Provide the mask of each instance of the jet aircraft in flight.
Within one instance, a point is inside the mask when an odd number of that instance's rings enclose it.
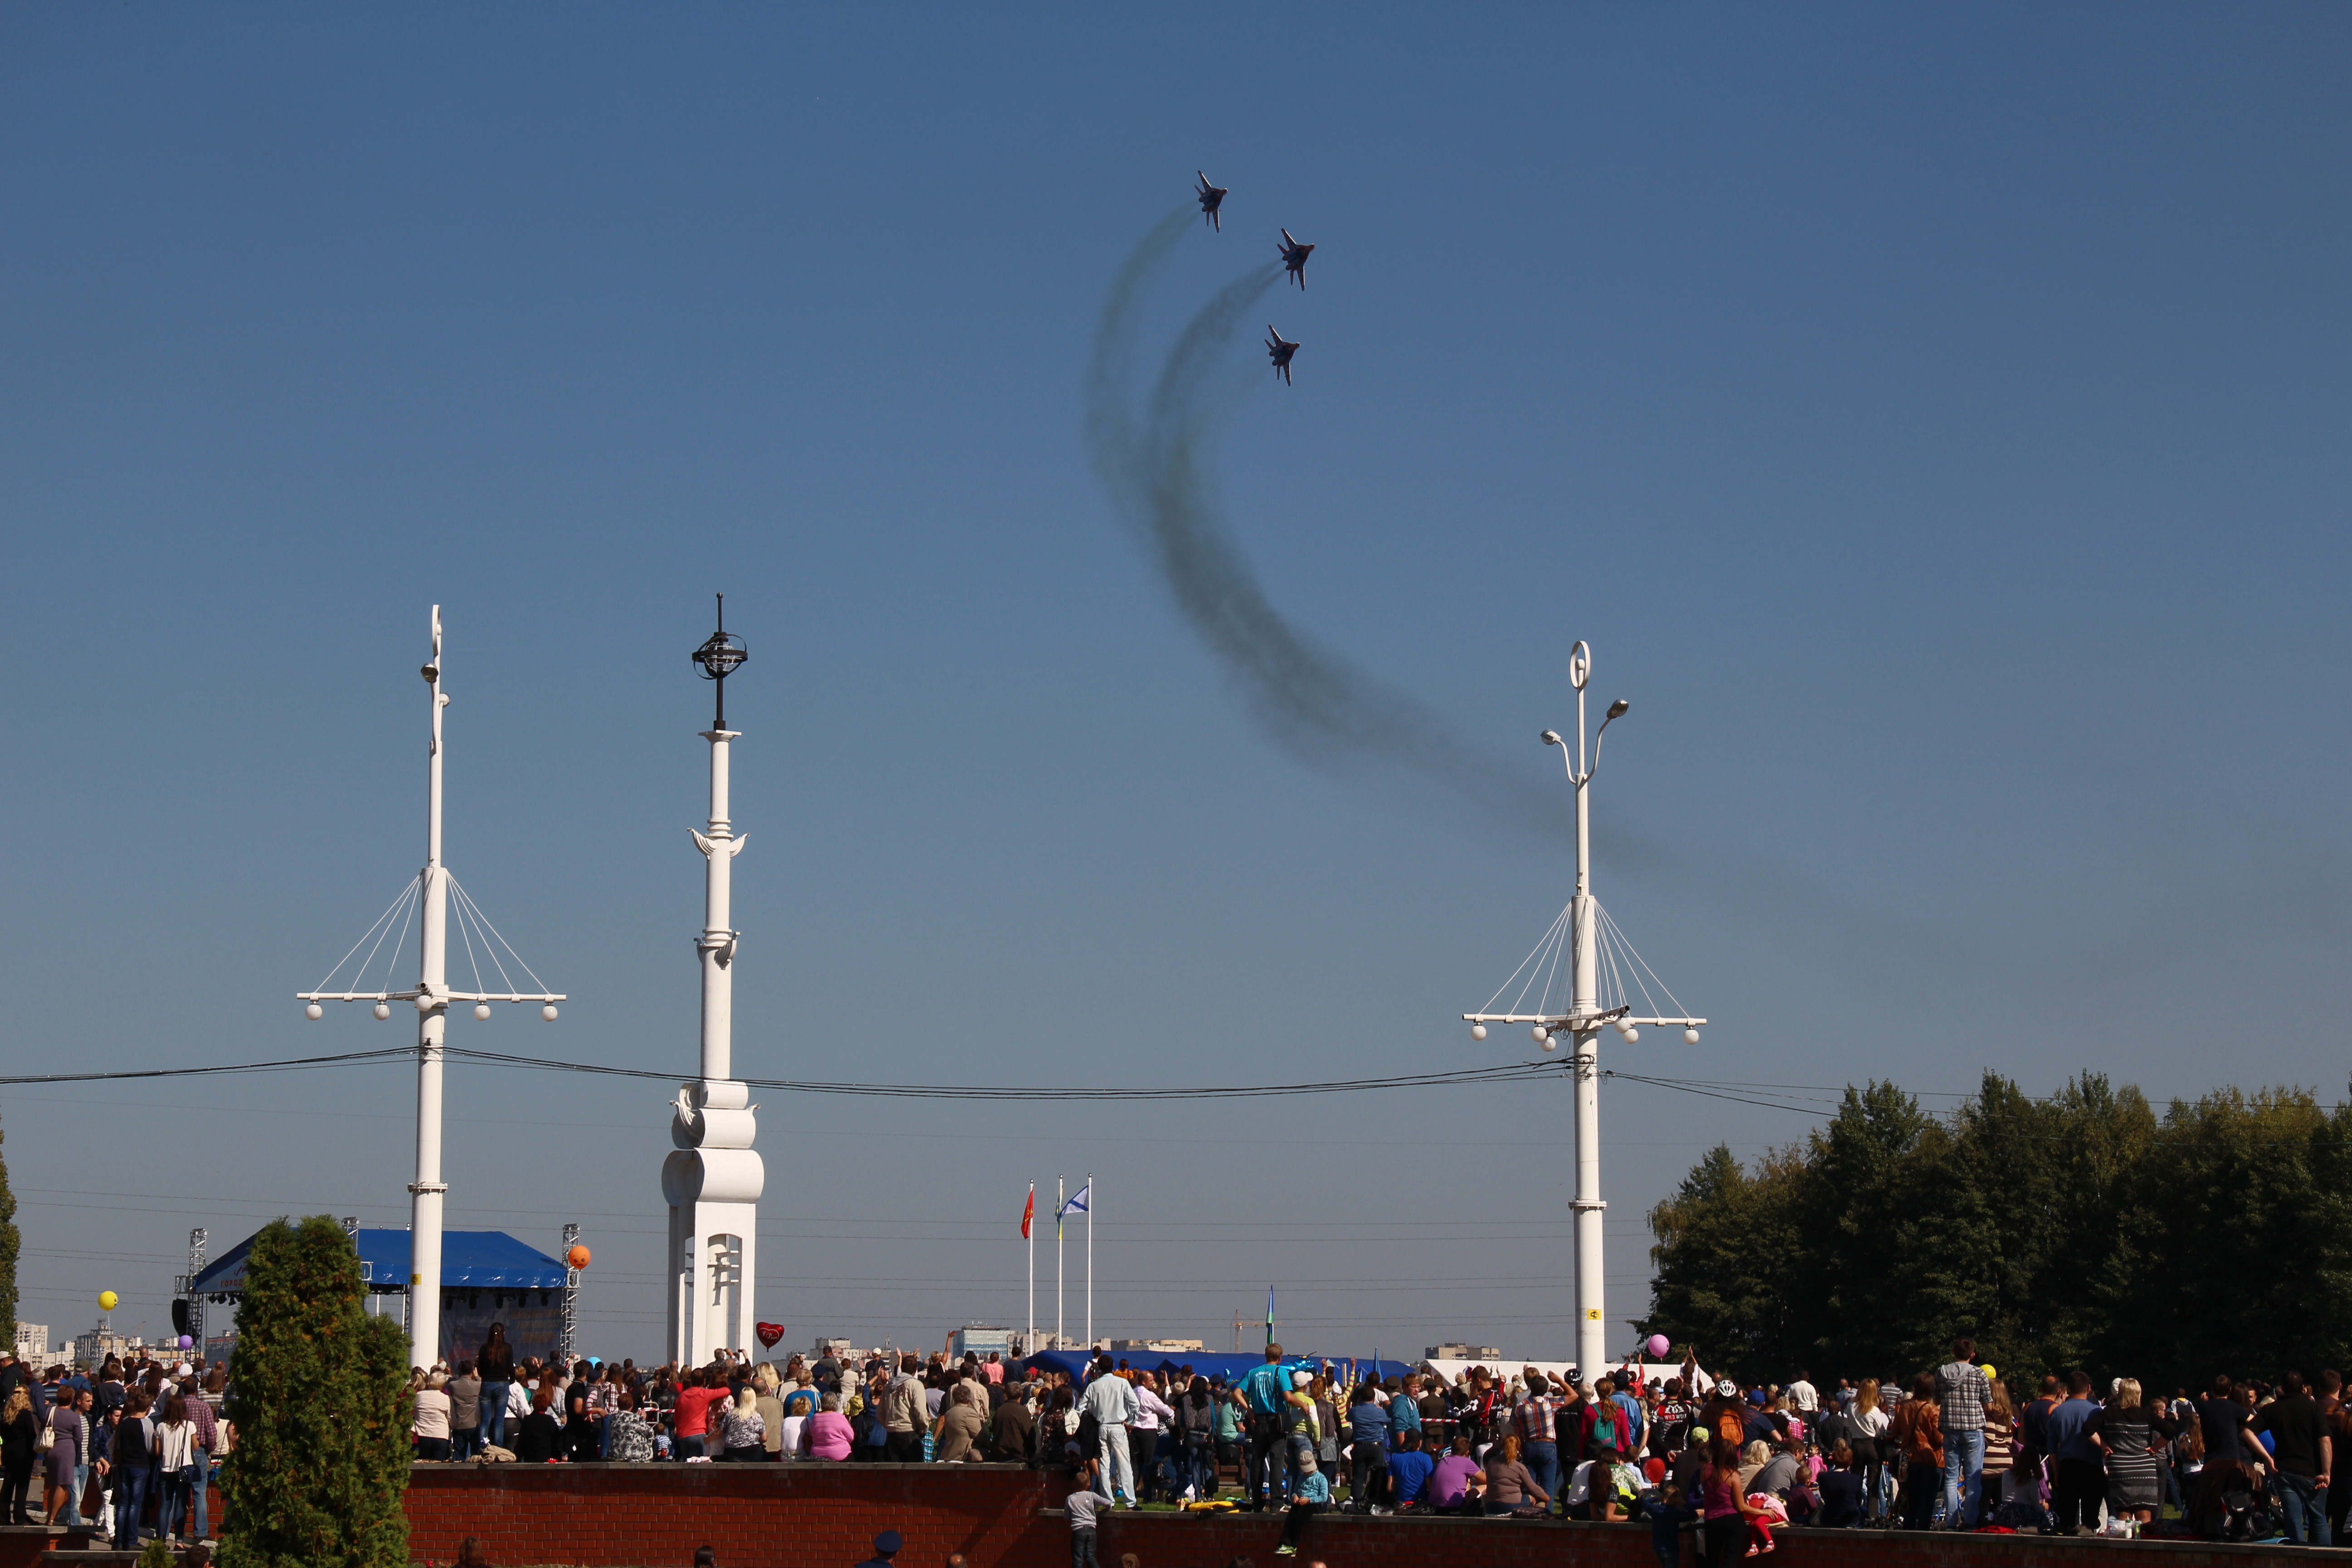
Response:
[[[1268,325],[1269,337],[1266,343],[1275,374],[1280,375],[1286,384],[1292,384],[1290,368],[1291,361],[1301,343],[1283,340],[1274,326]]]
[[[1297,242],[1285,228],[1281,230],[1284,242],[1279,247],[1281,258],[1287,271],[1303,291],[1304,286],[1303,268],[1315,245]]]
[[[1196,171],[1200,182],[1196,194],[1206,222],[1211,222],[1213,228],[1221,232],[1220,208],[1222,201],[1228,193],[1228,188],[1213,186],[1207,179],[1204,172]]]

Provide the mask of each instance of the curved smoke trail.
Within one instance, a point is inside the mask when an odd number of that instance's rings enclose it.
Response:
[[[1215,459],[1223,430],[1257,385],[1262,371],[1232,353],[1242,335],[1255,336],[1255,305],[1282,275],[1277,263],[1249,270],[1220,289],[1182,328],[1153,378],[1140,425],[1130,408],[1139,310],[1151,278],[1192,227],[1190,208],[1181,206],[1150,230],[1116,275],[1098,325],[1087,376],[1086,433],[1095,465],[1121,513],[1138,531],[1185,619],[1220,661],[1270,737],[1300,759],[1325,769],[1350,761],[1387,763],[1441,786],[1507,826],[1559,837],[1567,826],[1567,796],[1531,768],[1509,766],[1462,735],[1437,711],[1314,641],[1274,607],[1229,527],[1216,479]]]

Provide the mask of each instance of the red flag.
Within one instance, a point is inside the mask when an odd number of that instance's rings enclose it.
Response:
[[[1034,1182],[1030,1188],[1021,1224],[1021,1233],[1024,1239],[1030,1238],[1034,1211]]]

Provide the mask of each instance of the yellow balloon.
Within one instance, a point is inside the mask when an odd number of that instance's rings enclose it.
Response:
[[[110,1290],[104,1290],[98,1296],[98,1303],[103,1311],[111,1311],[117,1306],[119,1299],[116,1293]]]
[[[1996,1378],[1998,1374],[1996,1369],[1991,1363],[1982,1363],[1981,1370],[1989,1380]]]

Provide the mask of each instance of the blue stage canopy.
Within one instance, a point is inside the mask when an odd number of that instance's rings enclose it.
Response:
[[[444,1230],[441,1287],[446,1290],[470,1289],[511,1290],[560,1290],[567,1285],[566,1266],[504,1232]],[[405,1291],[411,1272],[411,1232],[404,1228],[361,1228],[353,1233],[363,1279],[373,1291]],[[191,1285],[190,1295],[242,1295],[252,1240],[249,1237],[198,1274]]]
[[[1139,1365],[1156,1372],[1170,1373],[1190,1366],[1197,1374],[1231,1383],[1265,1362],[1264,1353],[1181,1352],[1152,1358],[1147,1353],[1126,1357],[1131,1367]],[[1286,1372],[1303,1370],[1319,1373],[1328,1360],[1336,1374],[1400,1378],[1413,1369],[1410,1363],[1344,1356],[1322,1357],[1285,1355],[1280,1363]],[[1081,1382],[1092,1358],[1076,1351],[1046,1351],[1024,1359],[1019,1364],[1028,1370],[1061,1371],[1069,1374],[1074,1382]]]

